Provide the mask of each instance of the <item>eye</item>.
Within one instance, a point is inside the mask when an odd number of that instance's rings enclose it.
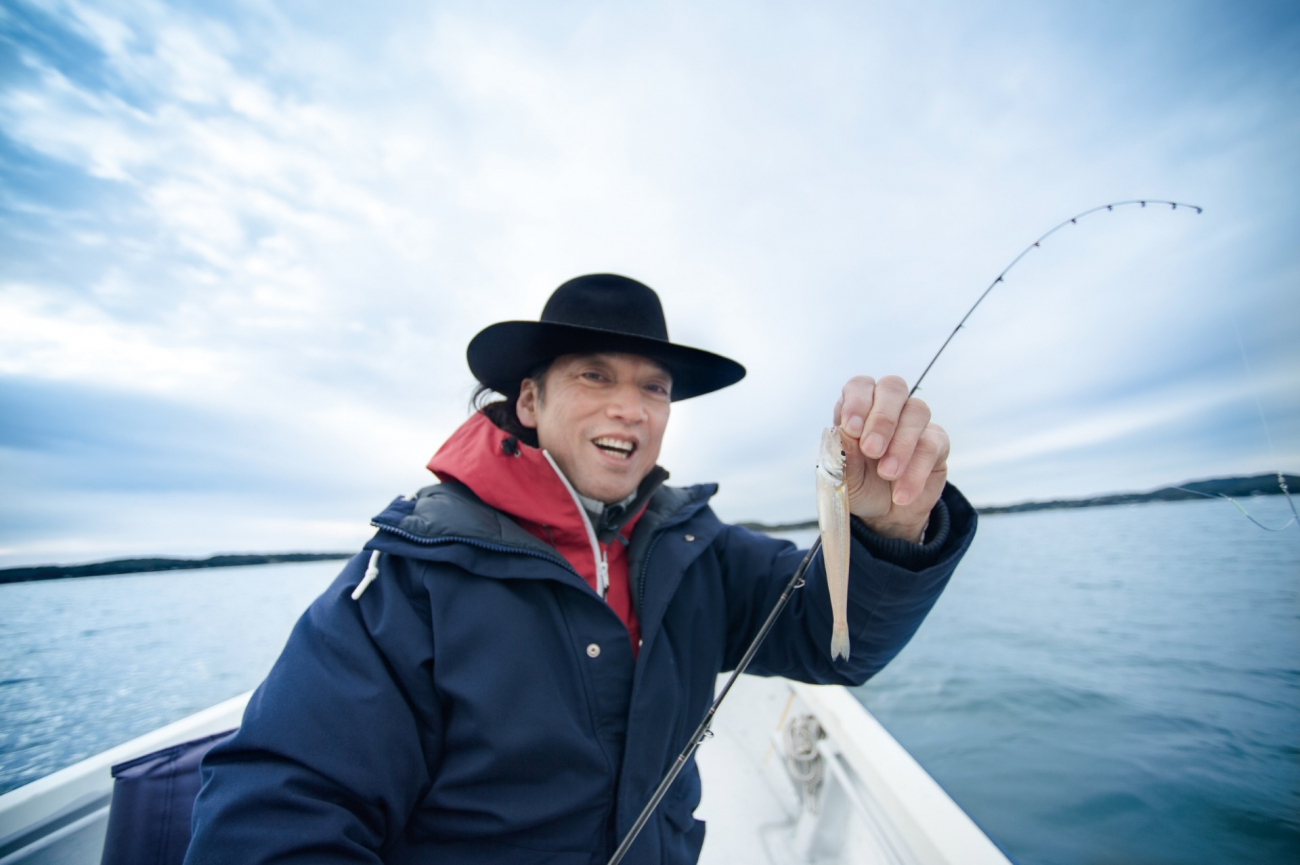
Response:
[[[668,386],[661,383],[651,383],[646,386],[647,390],[657,395],[665,396],[669,396],[670,392]]]
[[[588,370],[581,373],[581,377],[588,381],[601,382],[605,380],[605,375],[601,372],[597,370]]]

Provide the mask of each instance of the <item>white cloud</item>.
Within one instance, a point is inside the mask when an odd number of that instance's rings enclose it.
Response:
[[[475,5],[373,10],[350,26],[346,9],[297,21],[287,10],[243,4],[216,17],[157,2],[49,4],[53,17],[103,51],[102,65],[86,76],[23,44],[30,73],[0,91],[0,121],[17,144],[107,182],[112,209],[47,242],[97,274],[88,280],[0,272],[0,371],[192,394],[269,425],[316,425],[326,453],[353,452],[336,470],[406,481],[465,410],[464,343],[490,321],[536,316],[552,286],[582,271],[626,271],[661,290],[675,339],[737,356],[752,374],[736,391],[677,408],[665,455],[677,480],[722,480],[718,509],[731,518],[794,518],[806,514],[804,465],[842,381],[855,372],[916,374],[989,279],[1030,239],[1064,216],[1105,200],[1156,194],[1205,204],[1207,213],[1104,213],[1051,239],[991,295],[927,380],[924,394],[955,438],[954,462],[984,499],[1127,487],[1144,470],[1124,448],[1140,434],[1172,424],[1180,441],[1210,435],[1203,418],[1221,410],[1239,359],[1222,341],[1227,314],[1239,313],[1262,379],[1275,383],[1300,364],[1294,342],[1295,196],[1294,125],[1272,121],[1294,73],[1234,56],[1178,70],[1180,99],[1166,99],[1168,59],[1151,56],[1137,32],[1104,41],[1060,10],[931,11],[840,4],[800,11],[771,6],[572,7],[541,17],[525,6],[489,14]],[[1187,445],[1158,470],[1191,477],[1239,468],[1241,457]],[[1273,384],[1266,398],[1285,438],[1300,407]],[[55,224],[61,211],[37,193],[14,204],[23,217]],[[1115,452],[1082,468],[1071,461],[1110,446]]]
[[[231,372],[213,348],[160,339],[160,334],[117,321],[93,304],[58,298],[34,285],[0,285],[0,375],[68,380],[139,390],[179,393],[198,384],[210,388],[228,380]]]

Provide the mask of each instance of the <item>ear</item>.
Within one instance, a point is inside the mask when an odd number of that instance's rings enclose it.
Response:
[[[521,425],[526,428],[537,429],[537,414],[539,399],[536,384],[532,379],[523,379],[520,394],[516,404],[516,415]]]

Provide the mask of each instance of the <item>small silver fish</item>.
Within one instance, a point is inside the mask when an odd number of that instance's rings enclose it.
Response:
[[[848,659],[850,651],[847,615],[848,574],[850,549],[849,511],[845,475],[845,446],[838,427],[824,429],[816,472],[817,505],[823,555],[833,615],[833,627],[830,648],[831,657]]]

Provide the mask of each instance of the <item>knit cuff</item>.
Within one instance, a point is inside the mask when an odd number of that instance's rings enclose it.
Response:
[[[907,570],[917,572],[922,571],[936,564],[943,558],[944,548],[950,536],[951,521],[946,503],[941,498],[933,508],[921,543],[885,537],[876,533],[855,516],[850,516],[851,535],[860,542],[873,557]]]

